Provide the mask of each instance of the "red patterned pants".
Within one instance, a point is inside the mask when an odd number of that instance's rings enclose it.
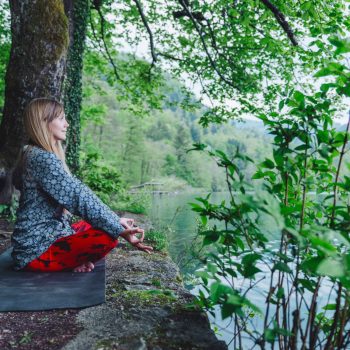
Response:
[[[95,262],[101,259],[106,255],[118,244],[117,240],[113,238],[105,232],[101,230],[95,229],[88,223],[84,221],[80,221],[73,224],[72,227],[74,229],[75,233],[69,236],[60,238],[53,243],[41,256],[27,264],[23,270],[37,272],[47,272],[68,271],[87,262]]]

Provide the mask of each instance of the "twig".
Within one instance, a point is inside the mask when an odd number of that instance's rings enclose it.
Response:
[[[304,336],[302,339],[303,343],[302,348],[302,350],[305,350],[306,348],[306,340],[309,329],[310,327],[310,335],[311,337],[312,324],[312,320],[314,319],[316,308],[316,301],[318,296],[319,286],[320,288],[321,277],[319,277],[317,283],[316,287],[314,291],[311,303],[310,310]]]
[[[346,128],[344,140],[341,151],[338,165],[333,189],[334,194],[332,211],[331,218],[331,227],[335,226],[334,225],[335,213],[336,204],[337,200],[336,195],[337,197],[337,185],[341,168],[343,157],[345,153],[345,149],[348,139],[348,135],[350,124],[350,110],[349,112],[349,116],[347,126]]]
[[[145,15],[143,11],[142,6],[139,0],[134,0],[135,3],[141,17],[143,23],[148,33],[150,41],[150,45],[152,60],[149,71],[149,80],[151,77],[151,71],[157,61],[157,56],[155,51],[155,47],[154,43],[153,34],[150,28]]]
[[[122,80],[119,74],[115,63],[110,54],[105,38],[105,26],[104,28],[105,19],[102,12],[100,7],[97,7],[96,9],[99,15],[100,19],[101,41],[102,40],[106,54],[113,68],[114,73],[118,80],[121,81],[123,81]]]
[[[185,0],[181,0],[179,1],[183,8],[186,12],[188,16],[191,20],[198,34],[203,46],[205,52],[207,56],[212,67],[221,79],[222,80],[227,84],[232,87],[236,89],[238,88],[232,81],[227,79],[221,72],[218,68],[216,64],[210,54],[206,43],[203,37],[201,29],[196,21],[196,20],[186,4]]]
[[[328,336],[327,342],[324,349],[330,349],[332,344],[333,337],[336,331],[339,318],[341,303],[342,285],[343,284],[339,283],[338,293],[336,301],[336,309],[334,315],[333,321],[330,332]]]
[[[343,333],[345,328],[346,321],[346,317],[348,313],[349,303],[349,294],[350,293],[346,292],[345,302],[341,316],[340,323],[340,328],[338,333],[337,342],[337,346],[340,350],[342,348],[342,344],[345,338]]]

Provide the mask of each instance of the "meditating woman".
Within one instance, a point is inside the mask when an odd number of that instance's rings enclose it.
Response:
[[[12,237],[14,268],[18,270],[51,272],[72,270],[76,272],[89,272],[93,270],[95,262],[101,259],[117,245],[117,238],[121,236],[138,249],[148,252],[152,252],[152,247],[143,245],[144,231],[138,227],[134,227],[133,220],[119,217],[107,206],[85,185],[70,173],[65,161],[65,157],[61,142],[65,140],[68,126],[62,105],[53,99],[39,98],[31,101],[24,111],[24,125],[30,142],[24,149],[17,167],[14,173],[14,183],[21,192],[14,231]],[[69,221],[73,214],[79,216],[84,220],[70,225]]]

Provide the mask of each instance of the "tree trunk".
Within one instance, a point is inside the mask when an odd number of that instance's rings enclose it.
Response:
[[[69,25],[62,0],[10,0],[12,46],[5,79],[5,100],[3,116],[0,128],[0,168],[2,172],[0,201],[4,202],[8,201],[10,193],[9,188],[4,189],[4,184],[9,182],[8,179],[17,158],[20,149],[27,140],[24,132],[22,114],[27,103],[34,98],[41,97],[51,97],[61,101],[62,91],[62,85],[64,78],[66,63],[66,57],[69,40]]]

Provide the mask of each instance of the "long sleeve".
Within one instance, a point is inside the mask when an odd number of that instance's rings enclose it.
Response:
[[[98,228],[103,230],[116,239],[124,229],[120,222],[120,218],[107,206],[85,185],[75,177],[67,173],[64,168],[62,162],[55,154],[41,149],[28,155],[27,162],[28,171],[40,188],[56,201],[67,209],[73,214],[81,217],[90,223],[93,227]]]

